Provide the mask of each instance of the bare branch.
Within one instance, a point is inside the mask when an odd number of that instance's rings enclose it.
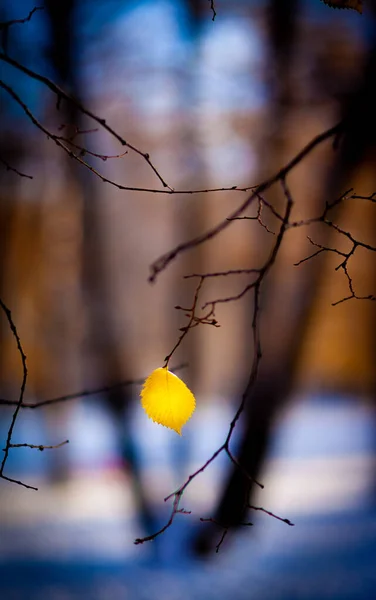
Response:
[[[250,392],[257,378],[260,361],[262,356],[259,330],[260,310],[259,302],[261,284],[274,263],[286,231],[289,218],[293,205],[293,201],[291,195],[284,178],[281,178],[281,184],[287,200],[285,213],[281,227],[272,250],[268,259],[264,266],[260,269],[258,279],[251,285],[254,292],[254,303],[252,325],[254,356],[249,380],[238,408],[230,424],[228,433],[225,441],[211,456],[203,465],[187,478],[187,480],[175,491],[165,498],[165,502],[173,497],[173,502],[172,511],[169,519],[165,526],[157,532],[149,536],[142,538],[137,538],[135,543],[139,544],[154,539],[172,525],[175,517],[179,510],[179,506],[183,493],[190,483],[201,473],[224,451],[243,473],[245,477],[254,482],[262,488],[263,486],[253,478],[251,474],[244,470],[234,457],[230,449],[230,444],[234,429],[243,411]],[[191,316],[191,319],[194,314],[194,310],[197,305],[198,294],[202,285],[205,276],[202,276],[196,289]],[[213,310],[217,301],[213,301]],[[188,326],[185,336],[189,329]]]
[[[285,214],[282,218],[282,223],[274,245],[270,255],[263,267],[256,269],[250,269],[249,273],[253,275],[257,273],[257,277],[248,284],[238,293],[230,296],[209,301],[204,304],[203,309],[208,305],[215,306],[220,303],[227,303],[237,301],[246,295],[250,290],[255,289],[258,284],[259,286],[269,270],[274,263],[284,236],[288,228],[290,214],[292,209],[293,203],[291,196],[286,184],[285,179],[281,179],[281,184],[285,195],[287,199],[286,209]],[[223,276],[222,272],[217,276]],[[248,270],[244,270],[245,274]],[[213,276],[213,274],[209,274],[209,276]]]
[[[232,213],[225,219],[211,229],[197,237],[178,245],[172,250],[163,255],[150,266],[151,273],[148,280],[153,283],[159,274],[176,258],[181,254],[204,243],[217,236],[229,226],[232,220],[239,216],[261,195],[277,182],[284,180],[290,171],[297,165],[318,146],[338,133],[342,127],[342,123],[338,124],[313,138],[289,163],[275,174],[260,184],[244,202]]]
[[[99,388],[95,388],[87,390],[83,390],[69,394],[33,403],[28,403],[24,402],[21,404],[21,408],[34,409],[44,406],[48,406],[80,398],[92,396],[107,393],[123,387],[141,385],[145,382],[145,377],[142,378],[122,381],[115,384],[104,386]],[[14,406],[18,406],[18,401],[14,401],[5,399],[0,399],[0,405]],[[173,368],[169,368],[172,372],[176,372],[188,367],[187,363],[183,363]]]
[[[220,539],[218,543],[215,548],[216,553],[218,553],[221,546],[224,541],[227,534],[229,530],[229,527],[227,526],[222,525],[221,523],[216,520],[212,518],[200,518],[201,523],[202,522],[209,522],[214,524],[218,526],[223,529]]]
[[[146,192],[156,194],[181,195],[193,195],[207,193],[236,191],[241,192],[247,192],[255,188],[255,186],[248,186],[244,187],[236,186],[229,186],[199,189],[177,190],[171,187],[163,182],[164,189],[160,189],[132,186],[127,186],[120,184],[105,176],[82,158],[87,154],[105,161],[109,159],[124,157],[127,152],[112,156],[96,153],[74,142],[72,138],[59,135],[46,128],[35,116],[26,104],[11,86],[0,80],[0,85],[13,99],[23,110],[34,126],[41,130],[47,138],[53,140],[70,158],[74,159],[100,179],[103,183],[107,183],[123,191]],[[132,150],[143,156],[149,156],[136,149],[124,140],[122,143]],[[9,166],[5,161],[0,159],[6,167],[22,176],[32,178]],[[97,121],[103,125],[105,121],[97,117]],[[155,172],[157,171],[148,158],[148,162]],[[84,115],[89,112],[83,109]],[[161,177],[158,172],[159,179],[163,181]],[[3,57],[0,51],[0,59]],[[72,151],[73,147],[77,152]],[[75,102],[73,98],[71,102]]]
[[[297,222],[290,223],[288,227],[296,227],[321,222],[341,235],[348,239],[351,243],[351,249],[347,252],[341,251],[336,248],[321,245],[313,241],[311,237],[306,236],[312,245],[319,249],[313,253],[293,264],[297,266],[325,252],[337,253],[342,259],[335,269],[337,271],[342,269],[347,279],[350,295],[332,303],[332,307],[351,299],[366,300],[375,300],[376,298],[373,294],[362,296],[357,295],[354,288],[352,279],[348,269],[350,258],[354,255],[357,248],[361,247],[372,252],[376,252],[376,247],[356,239],[353,236],[350,232],[345,230],[332,221],[327,218],[327,214],[331,209],[342,201],[348,199],[359,198],[355,194],[349,195],[350,190],[331,203],[326,203],[323,213],[319,217]],[[364,196],[360,198],[375,203],[374,194],[369,196]]]
[[[28,371],[27,372],[26,356],[23,350],[20,338],[15,324],[13,320],[11,312],[4,302],[0,298],[0,306],[5,315],[12,333],[16,341],[17,348],[20,356],[22,368],[22,378],[19,396],[15,409],[13,413],[10,425],[8,430],[5,449],[4,450],[4,456],[0,466],[0,478],[4,478],[4,469],[8,458],[11,445],[11,441],[14,428],[22,403],[26,386]],[[21,485],[20,482],[9,479],[9,481],[13,481]],[[27,486],[25,484],[21,484]]]
[[[14,67],[35,80],[39,81],[47,87],[58,97],[58,106],[62,99],[73,105],[83,114],[87,116],[96,122],[119,142],[123,146],[125,146],[142,157],[153,171],[161,183],[165,188],[172,189],[165,181],[157,169],[152,162],[149,154],[142,151],[135,146],[126,141],[123,137],[107,124],[105,119],[99,117],[89,110],[77,100],[65,92],[50,79],[32,70],[6,55],[5,53],[0,52],[0,59]]]
[[[261,507],[258,507],[247,503],[247,507],[253,510],[257,511],[261,511],[266,514],[280,521],[285,523],[290,526],[294,526],[296,524],[292,523],[289,519],[286,519],[282,518],[275,514]]]
[[[210,8],[212,12],[212,20],[214,23],[217,14],[215,8],[215,0],[208,0],[210,3]]]
[[[205,279],[210,278],[225,277],[233,275],[241,275],[258,274],[260,269],[254,268],[251,269],[230,269],[226,271],[214,272],[205,273],[201,274],[199,273],[195,273],[183,276],[184,279],[197,278],[201,278]]]
[[[222,528],[223,530],[222,534],[218,543],[215,548],[216,548],[216,553],[218,553],[221,546],[227,534],[231,527],[231,525],[224,525],[216,520],[212,518],[200,518],[201,523],[202,522],[207,522],[212,523]],[[238,525],[248,527],[253,526],[253,523],[249,522],[243,522]]]
[[[165,525],[161,529],[155,533],[150,535],[143,538],[139,538],[135,539],[134,544],[137,545],[141,544],[145,542],[154,540],[158,536],[165,532],[172,524],[177,514],[191,514],[190,512],[183,509],[179,509],[179,505],[183,491],[175,493],[171,514],[169,519]]]
[[[35,6],[29,13],[27,17],[20,19],[16,19],[4,22],[0,22],[0,31],[8,28],[16,24],[23,24],[29,21],[32,17],[34,13],[40,10],[44,10],[44,6]]]
[[[273,206],[266,201],[258,194],[258,205],[257,214],[253,216],[246,216],[231,218],[226,219],[230,221],[239,220],[251,220],[258,221],[263,228],[269,233],[275,235],[275,233],[271,230],[268,227],[264,222],[262,218],[262,211],[264,205],[268,207],[274,216],[276,216],[279,220],[283,220],[283,217],[275,210]]]
[[[30,490],[38,491],[38,488],[24,483],[25,482],[8,477],[3,474],[1,474],[1,479],[3,479],[9,482],[14,483],[23,487],[27,489],[32,489]]]
[[[199,295],[202,286],[204,281],[205,277],[201,277],[195,291],[192,305],[190,308],[186,308],[179,306],[175,306],[175,309],[183,311],[189,319],[188,324],[180,329],[181,333],[180,337],[171,351],[164,359],[165,363],[164,366],[167,367],[172,356],[177,349],[181,344],[183,340],[191,329],[201,324],[211,325],[215,327],[220,327],[215,317],[215,307],[213,304],[210,310],[202,316],[197,316],[196,313]]]
[[[33,176],[26,174],[22,172],[16,168],[10,165],[5,159],[0,156],[0,163],[2,163],[5,167],[7,171],[10,171],[15,173],[19,176],[24,178],[33,179]]]
[[[8,446],[11,448],[19,448],[26,447],[32,449],[36,449],[40,451],[43,451],[47,449],[57,449],[69,443],[69,439],[64,441],[56,445],[35,445],[26,443],[14,444],[12,443]],[[5,451],[5,449],[2,450]]]

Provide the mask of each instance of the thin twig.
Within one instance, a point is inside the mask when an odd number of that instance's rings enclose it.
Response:
[[[48,406],[80,398],[103,394],[107,393],[114,390],[124,387],[142,385],[145,380],[145,376],[141,379],[134,379],[122,381],[117,383],[92,389],[84,390],[40,401],[41,402],[28,403],[24,402],[21,404],[21,408],[26,409],[36,409],[44,406]],[[18,406],[18,401],[14,401],[5,399],[0,399],[0,405],[14,406]],[[176,372],[188,367],[187,363],[182,363],[170,369],[172,372]]]
[[[212,20],[214,23],[217,14],[215,8],[215,1],[213,0],[209,0],[210,4],[210,8],[212,12]]]
[[[19,448],[26,447],[32,449],[36,449],[40,451],[43,451],[47,449],[57,449],[69,443],[69,439],[64,441],[56,445],[41,445],[43,444],[36,445],[25,443],[15,444],[11,443],[9,448]],[[2,450],[5,452],[5,449]]]
[[[0,157],[0,161],[5,167],[7,171],[10,171],[15,173],[19,176],[24,178],[33,179],[33,176],[22,172],[16,168],[10,165],[4,158]]]
[[[222,534],[218,543],[215,548],[216,548],[216,553],[218,553],[221,546],[222,545],[227,534],[231,528],[231,525],[224,525],[216,520],[212,518],[200,518],[201,523],[202,522],[209,522],[214,524],[222,528],[223,530]],[[242,526],[249,527],[253,526],[253,522],[243,522],[238,525]]]
[[[0,298],[0,306],[4,313],[8,322],[11,331],[16,341],[17,348],[20,355],[22,368],[22,378],[19,395],[7,434],[6,445],[4,449],[4,455],[0,467],[0,477],[4,479],[4,469],[8,458],[11,445],[12,435],[17,418],[22,405],[27,380],[28,370],[27,372],[26,356],[23,349],[19,335],[10,310]],[[16,483],[20,484],[20,482],[12,480]],[[26,484],[21,484],[27,487]]]
[[[268,510],[262,507],[258,507],[247,503],[247,507],[251,509],[256,511],[260,511],[280,521],[285,523],[290,526],[294,526],[296,524],[292,523],[289,519],[282,518]]]
[[[44,10],[44,6],[36,6],[29,12],[28,16],[24,18],[11,20],[4,22],[0,22],[0,30],[7,29],[12,26],[16,24],[23,24],[29,21],[32,17],[34,13],[40,10]]]

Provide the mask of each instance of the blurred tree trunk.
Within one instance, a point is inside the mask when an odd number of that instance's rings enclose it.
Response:
[[[199,77],[199,66],[201,58],[201,41],[202,23],[205,9],[202,0],[187,0],[189,47],[183,76],[180,85],[180,93],[179,104],[184,107],[182,111],[183,119],[179,133],[183,156],[183,167],[187,172],[186,182],[183,182],[183,187],[191,187],[193,181],[196,188],[205,188],[208,182],[208,175],[206,171],[202,149],[203,141],[200,126],[200,117],[197,113],[197,101],[200,92]],[[180,217],[176,225],[179,240],[193,238],[197,229],[197,223],[203,223],[206,219],[206,207],[205,198],[200,195],[195,196],[189,195],[184,202],[184,211],[180,213]],[[189,365],[189,385],[195,389],[198,382],[200,367],[200,353],[197,348],[197,340],[188,335],[185,344],[185,356]],[[200,246],[182,258],[180,265],[181,275],[185,274],[200,271],[203,263],[205,250]],[[192,297],[191,293],[187,293],[188,281],[182,287],[181,280],[178,280],[175,292],[178,299],[177,304],[184,306],[189,305]],[[182,313],[178,310],[175,331],[181,326]],[[183,288],[184,295],[178,292]],[[191,282],[193,289],[196,282]]]
[[[272,427],[277,413],[288,398],[295,380],[300,360],[300,356],[317,298],[317,292],[323,271],[319,261],[309,261],[304,276],[292,282],[285,279],[281,286],[281,262],[273,271],[264,289],[265,308],[262,322],[268,324],[268,331],[262,331],[262,342],[266,347],[260,366],[259,377],[247,400],[243,422],[245,426],[237,454],[238,460],[252,477],[258,478],[267,452]],[[275,128],[267,146],[268,155],[273,157],[267,164],[268,174],[277,170],[282,164],[285,142],[285,123],[293,108],[294,90],[292,86],[290,62],[294,47],[298,2],[281,3],[273,0],[270,4],[270,25],[269,29],[274,67],[273,71],[281,80],[272,86],[276,91],[274,103],[270,107],[270,121]],[[351,175],[359,165],[371,143],[375,140],[375,89],[373,85],[374,77],[375,45],[370,51],[361,87],[353,95],[344,108],[347,132],[328,175],[324,190],[324,199],[331,202],[346,189]],[[237,526],[244,520],[247,503],[252,501],[254,486],[234,467],[225,483],[213,518],[224,525]],[[195,542],[197,551],[205,553],[212,549],[218,532],[208,526],[201,530]],[[331,232],[328,227],[325,236],[319,241],[330,246]],[[279,307],[272,299],[279,299]],[[335,210],[330,215],[335,221]]]
[[[283,3],[273,0],[268,4],[269,58],[266,64],[270,67],[267,75],[271,99],[265,123],[267,133],[262,152],[263,160],[260,175],[261,179],[279,168],[286,144],[286,122],[292,106],[294,93],[291,76],[291,66],[296,30],[298,1],[292,0]],[[263,362],[257,383],[252,392],[252,397],[247,399],[246,414],[242,416],[246,423],[238,454],[239,460],[251,475],[257,477],[267,448],[269,433],[276,409],[281,403],[287,383],[288,375],[286,362],[291,357],[286,353],[283,365],[277,361],[267,365]],[[247,511],[246,506],[251,486],[238,469],[232,469],[221,493],[213,519],[226,526],[239,524]],[[201,528],[194,543],[196,551],[200,554],[210,552],[215,544],[217,531],[209,525]],[[272,285],[269,281],[264,296],[270,297]]]
[[[87,348],[95,366],[96,384],[100,387],[131,378],[131,374],[127,370],[127,357],[123,356],[125,343],[121,352],[117,340],[113,307],[110,290],[109,267],[105,258],[105,232],[100,210],[101,204],[96,185],[90,173],[68,158],[67,167],[69,175],[76,182],[82,202],[83,254],[82,260],[83,270],[83,295],[88,321],[88,333]],[[128,388],[117,388],[106,393],[103,397],[113,417],[118,433],[118,444],[121,451],[124,471],[130,474],[136,501],[141,521],[147,536],[155,530],[155,523],[151,508],[141,481],[141,469],[129,417],[129,411],[132,401],[132,390]],[[75,37],[74,12],[77,6],[76,0],[58,3],[53,0],[47,0],[46,4],[51,24],[52,42],[51,55],[61,86],[69,91],[77,99],[81,98],[80,79],[77,70],[77,41]],[[65,107],[69,126],[75,131],[84,129],[81,115],[72,104]]]

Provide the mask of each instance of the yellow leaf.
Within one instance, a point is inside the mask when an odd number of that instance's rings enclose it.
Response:
[[[155,369],[146,380],[141,391],[141,403],[148,417],[157,423],[174,430],[180,435],[182,426],[187,422],[192,415],[195,409],[195,399],[192,393],[181,379],[164,367]]]

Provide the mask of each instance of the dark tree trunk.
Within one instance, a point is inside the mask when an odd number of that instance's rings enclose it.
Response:
[[[92,355],[96,357],[98,369],[98,387],[132,378],[124,372],[124,361],[117,343],[109,288],[108,267],[105,262],[104,233],[100,216],[98,195],[91,176],[83,167],[68,159],[68,172],[78,185],[83,201],[82,225],[83,229],[83,289],[86,302],[89,326],[88,334]],[[81,95],[79,74],[77,70],[77,40],[75,36],[74,13],[77,6],[76,0],[68,0],[61,2],[46,0],[45,4],[48,12],[51,26],[51,40],[50,53],[60,85],[74,97],[80,99]],[[121,449],[124,472],[130,475],[142,525],[147,535],[153,533],[156,528],[154,517],[141,481],[141,470],[128,414],[132,399],[132,389],[117,388],[104,395],[104,399],[114,419],[118,433],[118,442]],[[69,125],[78,130],[82,129],[81,114],[72,104],[67,103],[63,108]]]

